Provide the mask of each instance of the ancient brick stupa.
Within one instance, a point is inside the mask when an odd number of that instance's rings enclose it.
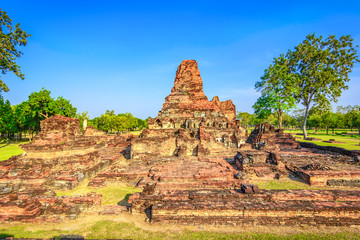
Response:
[[[132,156],[135,158],[150,154],[164,156],[181,155],[185,156],[192,155],[206,155],[231,147],[236,147],[245,140],[245,129],[240,128],[235,119],[236,113],[235,106],[230,99],[222,103],[216,95],[211,102],[204,94],[202,81],[196,60],[184,60],[177,69],[174,85],[171,91],[171,94],[166,97],[162,108],[157,117],[148,120],[149,129],[144,131],[138,140],[132,142]]]
[[[171,94],[166,97],[163,107],[155,119],[149,119],[149,129],[156,129],[181,128],[189,129],[190,128],[198,128],[201,122],[202,126],[213,127],[226,128],[230,125],[235,125],[235,115],[236,117],[235,106],[230,99],[222,103],[216,95],[211,102],[205,95],[203,89],[203,84],[196,60],[184,60],[177,69],[174,85],[171,91]]]

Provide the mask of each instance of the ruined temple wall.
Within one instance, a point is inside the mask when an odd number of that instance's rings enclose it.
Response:
[[[230,122],[235,122],[236,118],[236,108],[232,101],[230,100],[225,101],[221,102],[218,97],[219,96],[215,96],[212,100],[211,102],[218,107],[219,107],[220,111],[228,118]]]
[[[80,126],[79,120],[75,118],[69,118],[59,115],[57,115],[41,121],[40,125],[41,131],[34,137],[35,141],[39,144],[46,143],[50,143],[57,144],[62,142],[63,143],[69,140],[73,140],[77,136],[81,135]]]
[[[83,155],[91,153],[96,151],[98,150],[94,147],[90,147],[90,148],[83,149],[79,149],[75,150],[74,149],[62,150],[54,151],[54,149],[50,149],[46,150],[45,149],[41,150],[31,151],[26,152],[27,159],[28,158],[40,158],[45,160],[48,159],[56,158],[61,157],[68,157],[76,155]]]
[[[324,190],[263,190],[255,194],[244,194],[234,190],[211,190],[199,189],[190,191],[184,190],[161,191],[145,194],[134,194],[130,199],[132,203],[132,211],[137,212],[150,211],[150,221],[156,223],[156,222],[181,224],[238,225],[321,225],[337,226],[360,225],[360,219],[358,218],[360,211],[360,207],[359,203],[360,195],[360,191]],[[143,206],[149,206],[150,202],[152,205],[152,209],[147,209]]]
[[[93,126],[88,126],[84,132],[84,136],[103,136],[107,134],[103,131],[95,129]]]
[[[176,138],[170,137],[164,137],[160,138],[156,137],[152,137],[150,138],[142,139],[138,139],[134,140],[131,144],[131,158],[136,159],[150,155],[155,156],[173,156],[176,149]]]

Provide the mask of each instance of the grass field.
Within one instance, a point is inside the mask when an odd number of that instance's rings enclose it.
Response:
[[[76,220],[66,220],[61,223],[51,223],[39,224],[31,223],[5,223],[0,224],[0,237],[44,238],[49,238],[58,237],[62,235],[73,235],[82,236],[88,239],[152,239],[275,239],[314,239],[321,239],[325,240],[338,239],[360,239],[360,227],[287,227],[283,226],[277,227],[256,226],[240,227],[189,226],[182,226],[151,224],[146,223],[138,216],[127,214],[120,214],[112,216],[90,215],[83,216]]]
[[[2,142],[4,143],[0,143],[0,161],[3,161],[9,159],[10,157],[18,155],[23,153],[23,152],[19,147],[20,144],[23,144],[27,142],[15,143],[6,143]]]
[[[293,189],[320,189],[322,188],[312,186],[308,184],[301,182],[292,180],[288,178],[283,178],[279,180],[261,181],[252,181],[252,183],[258,185],[259,188],[262,189],[270,190]]]
[[[298,141],[306,142],[310,142],[323,146],[334,146],[343,148],[349,150],[360,150],[360,135],[355,134],[351,135],[348,134],[347,131],[341,130],[337,130],[336,129],[335,134],[332,134],[330,130],[328,135],[323,131],[319,131],[315,134],[313,130],[309,130],[311,131],[308,131],[308,137],[311,138],[317,138],[322,140],[311,140],[313,141],[303,139],[303,136],[297,135],[299,136],[293,135],[300,138],[297,138]],[[294,134],[298,133],[302,133],[302,131],[300,130],[286,130],[284,131],[290,133]],[[344,142],[342,143],[327,143],[322,141],[327,141],[330,139],[334,139],[339,142]]]
[[[82,182],[76,187],[71,190],[63,191],[56,191],[57,196],[61,196],[65,195],[68,196],[72,196],[76,194],[79,195],[84,195],[88,193],[95,192],[101,194],[102,194],[102,205],[114,205],[118,204],[121,200],[123,200],[127,202],[129,196],[134,193],[137,192],[141,192],[143,188],[139,188],[131,187],[129,186],[124,183],[119,182],[117,183],[110,183],[106,186],[102,188],[97,188],[87,187],[89,180],[85,180]]]

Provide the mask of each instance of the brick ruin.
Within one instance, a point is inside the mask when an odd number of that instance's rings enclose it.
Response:
[[[345,155],[328,149],[308,148],[301,147],[291,135],[266,124],[256,126],[244,144],[240,145],[235,154],[231,156],[214,154],[206,159],[216,159],[216,164],[225,166],[227,162],[227,172],[214,166],[204,169],[204,177],[199,177],[198,161],[204,161],[204,158],[187,157],[185,162],[182,158],[166,162],[159,156],[156,161],[163,160],[161,166],[153,166],[139,182],[145,185],[143,192],[134,194],[130,198],[132,212],[145,214],[150,223],[165,223],[199,225],[288,225],[316,225],[339,226],[360,225],[360,191],[358,190],[360,178],[360,165],[358,159],[360,154],[348,150]],[[253,181],[267,181],[282,178],[289,176],[295,180],[324,188],[329,190],[261,190],[255,185],[249,184]],[[227,179],[219,179],[221,174],[226,175]],[[333,188],[343,186],[350,187],[350,189]],[[228,154],[234,153],[230,148]],[[203,184],[202,179],[207,183]]]
[[[212,101],[208,101],[202,90],[202,81],[195,61],[183,61],[177,71],[174,86],[157,117],[149,121],[149,129],[144,131],[138,140],[132,141],[131,148],[133,159],[141,159],[142,167],[142,177],[137,179],[137,184],[144,187],[144,192],[133,194],[130,198],[132,212],[145,214],[150,223],[163,222],[181,224],[242,225],[250,224],[269,225],[359,225],[360,190],[259,190],[257,186],[249,183],[260,180],[267,181],[291,176],[296,180],[305,182],[310,185],[325,187],[342,186],[359,187],[359,164],[355,157],[332,152],[319,152],[312,149],[304,148],[290,135],[267,124],[258,124],[248,137],[235,120],[235,108],[230,100],[221,103],[216,96]],[[104,179],[111,175],[110,171],[103,174]],[[117,176],[128,174],[120,171]],[[227,171],[218,166],[226,166]],[[206,162],[206,167],[200,164]]]
[[[125,182],[133,186],[143,187],[143,191],[130,196],[126,209],[133,214],[141,214],[151,223],[166,223],[200,225],[316,225],[343,226],[360,225],[360,175],[359,152],[296,142],[292,136],[267,124],[258,124],[248,137],[246,130],[240,127],[235,118],[235,107],[230,100],[221,103],[218,97],[209,102],[203,91],[202,81],[196,62],[192,60],[182,61],[177,71],[174,86],[157,117],[149,120],[149,129],[145,129],[138,138],[130,135],[107,135],[89,126],[82,134],[78,120],[57,116],[44,120],[41,124],[41,131],[36,137],[34,142],[20,146],[27,153],[0,163],[0,220],[42,221],[49,220],[58,221],[58,216],[66,216],[72,219],[76,218],[80,212],[101,204],[101,195],[94,193],[86,196],[68,197],[55,197],[56,189],[72,189],[86,178],[90,179],[88,186],[101,188],[109,183]],[[322,190],[268,190],[260,189],[252,182],[276,180],[288,178],[321,188]],[[108,206],[99,214],[118,214],[120,206]]]
[[[143,131],[139,138],[132,142],[131,147],[131,154],[133,159],[151,156],[204,156],[223,151],[230,147],[237,147],[246,140],[246,130],[240,126],[236,120],[236,111],[235,106],[230,99],[222,103],[216,95],[210,102],[203,92],[203,84],[196,60],[184,60],[177,69],[174,85],[170,94],[165,98],[165,102],[157,117],[148,120],[149,129]]]
[[[8,160],[0,162],[0,220],[15,220],[32,221],[51,220],[55,221],[60,220],[52,215],[65,215],[72,219],[76,218],[83,208],[101,204],[101,195],[94,193],[86,196],[68,197],[56,197],[55,190],[70,190],[76,186],[85,179],[95,175],[100,170],[112,164],[122,156],[121,151],[130,145],[125,139],[118,136],[108,136],[104,134],[86,134],[81,133],[78,119],[59,116],[54,116],[41,122],[41,130],[35,137],[34,141],[20,146],[26,153],[13,157]],[[113,141],[117,142],[116,146],[111,145]]]

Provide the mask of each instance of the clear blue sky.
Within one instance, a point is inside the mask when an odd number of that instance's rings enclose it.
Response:
[[[88,111],[91,117],[99,116],[107,110],[115,110],[116,113],[129,112],[140,118],[155,117],[161,108],[165,97],[171,92],[177,67],[183,59],[193,59],[197,60],[203,81],[205,93],[210,100],[216,95],[222,100],[232,99],[238,111],[253,112],[252,107],[258,96],[254,89],[255,82],[258,81],[274,58],[299,44],[307,34],[315,33],[319,35],[351,35],[360,46],[360,1],[154,1],[120,1],[65,0],[57,1],[41,0],[27,1],[1,0],[0,6],[15,22],[19,22],[24,30],[33,35],[23,50],[24,54],[18,61],[26,78],[22,81],[10,74],[3,76],[11,91],[3,95],[14,105],[26,100],[29,94],[44,87],[52,92],[53,97],[62,96],[70,101],[80,112]],[[360,64],[356,64],[351,76],[350,87],[339,100],[338,105],[360,105]]]

